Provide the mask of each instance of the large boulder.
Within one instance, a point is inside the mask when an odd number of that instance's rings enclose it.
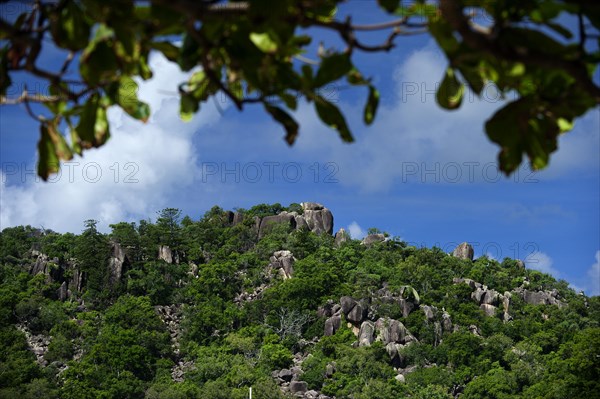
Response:
[[[521,295],[525,303],[533,305],[553,305],[561,307],[563,304],[559,299],[559,295],[556,290],[550,291],[533,291],[522,289],[518,291]]]
[[[496,315],[496,310],[497,310],[496,306],[484,303],[480,305],[480,309],[483,310],[487,317],[492,317]]]
[[[345,230],[344,228],[340,228],[336,234],[335,233],[334,243],[336,247],[340,247],[342,244],[350,239],[349,235]]]
[[[360,302],[358,302],[346,316],[347,320],[352,323],[357,324],[361,323],[365,318],[367,314],[368,308],[367,306]]]
[[[373,245],[374,243],[381,242],[385,241],[386,238],[384,234],[368,234],[361,242],[361,244],[367,246]]]
[[[287,250],[280,251],[276,251],[270,258],[270,267],[275,270],[277,269],[284,279],[288,279],[292,277],[294,272],[293,267],[296,260],[291,252]]]
[[[333,232],[333,215],[329,209],[318,203],[306,202],[302,204],[303,212],[302,216],[310,230],[315,233],[318,234],[326,233],[331,235]]]
[[[474,255],[474,251],[472,246],[466,242],[464,242],[460,244],[453,250],[452,256],[456,257],[460,259],[471,260],[472,262]]]
[[[126,254],[122,247],[119,243],[115,241],[111,241],[111,255],[108,266],[109,270],[109,284],[113,286],[120,282],[126,268],[128,261]]]
[[[291,381],[290,386],[289,384],[290,392],[293,394],[304,394],[308,389],[308,385],[306,382],[302,381]]]
[[[375,326],[373,322],[369,321],[364,321],[361,325],[358,338],[358,345],[362,347],[363,346],[370,346],[373,342],[375,338]]]
[[[341,327],[341,315],[339,314],[335,314],[330,317],[325,321],[324,334],[326,336],[330,336],[334,335],[337,330]]]
[[[258,237],[261,238],[269,232],[276,226],[280,225],[284,225],[290,229],[296,228],[296,222],[295,215],[284,211],[277,215],[267,216],[262,218],[259,223],[258,233]]]
[[[158,259],[161,260],[165,261],[166,263],[171,264],[173,263],[173,254],[171,249],[166,245],[161,245],[159,246],[158,255]]]
[[[410,334],[404,325],[400,322],[396,320],[388,318],[381,318],[376,321],[375,326],[377,333],[377,340],[381,340],[384,345],[386,345],[391,342],[404,344],[406,336]]]

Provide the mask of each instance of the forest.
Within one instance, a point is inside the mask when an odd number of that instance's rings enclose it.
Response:
[[[451,255],[438,248],[419,248],[372,228],[364,240],[353,239],[342,230],[333,235],[333,215],[321,205],[313,203],[263,204],[233,212],[215,206],[196,220],[171,207],[158,212],[156,219],[112,224],[108,233],[100,232],[96,219],[83,221],[81,234],[59,233],[44,228],[25,226],[5,228],[0,235],[0,398],[73,399],[95,398],[200,399],[351,398],[356,399],[597,398],[600,391],[600,297],[573,291],[567,282],[528,268],[519,260],[506,258],[500,261],[483,256],[473,259],[473,249],[462,243]]]

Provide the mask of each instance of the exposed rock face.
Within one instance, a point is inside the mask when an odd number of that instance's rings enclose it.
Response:
[[[375,324],[375,327],[378,333],[377,340],[380,340],[385,346],[391,342],[404,344],[406,341],[406,337],[410,334],[404,325],[400,322],[396,320],[388,318],[379,318]]]
[[[308,385],[306,382],[302,381],[292,381],[290,384],[289,388],[291,393],[294,394],[304,394],[308,389]]]
[[[559,294],[557,290],[547,291],[531,291],[523,288],[519,288],[514,291],[520,295],[526,303],[534,305],[555,305],[561,307],[564,305],[562,301],[561,302],[559,298]]]
[[[373,322],[369,321],[364,321],[361,325],[359,333],[358,342],[358,346],[370,346],[373,342],[375,338],[375,326]]]
[[[472,246],[466,242],[464,242],[460,244],[453,250],[452,256],[456,257],[460,259],[471,260],[472,262],[474,255],[474,251]]]
[[[69,296],[69,292],[67,286],[67,282],[65,281],[63,281],[61,285],[57,291],[57,295],[59,300],[61,301],[65,301],[68,297]]]
[[[169,332],[171,339],[173,349],[175,354],[179,354],[180,340],[182,335],[181,326],[182,314],[181,310],[181,305],[171,305],[165,306],[159,305],[155,306],[155,310],[161,320],[165,323],[166,327]]]
[[[278,225],[282,225],[287,226],[290,230],[296,228],[297,223],[294,214],[286,212],[282,212],[277,215],[267,216],[261,219],[259,223],[258,235],[260,239]]]
[[[302,203],[303,212],[302,216],[310,230],[315,233],[318,234],[326,233],[331,235],[333,232],[333,216],[330,210],[326,208],[321,204],[309,202]]]
[[[345,229],[341,228],[339,229],[337,233],[336,231],[334,242],[335,246],[339,248],[343,243],[348,241],[349,240],[349,236]]]
[[[173,255],[171,250],[168,246],[164,245],[160,245],[159,247],[158,254],[158,259],[161,260],[165,261],[167,263],[172,264],[173,262]]]
[[[486,316],[491,317],[495,316],[497,307],[490,304],[486,304],[484,303],[480,305],[480,309],[482,309],[486,315]]]
[[[109,259],[109,283],[114,286],[120,282],[126,268],[129,263],[124,250],[118,242],[112,240],[111,245],[111,256]]]
[[[338,312],[338,314],[335,314],[328,318],[325,322],[324,335],[326,336],[330,336],[334,335],[337,330],[341,327],[341,316]]]
[[[361,242],[362,245],[369,246],[375,243],[385,241],[385,235],[383,234],[368,234]]]
[[[258,236],[261,238],[277,225],[282,225],[287,226],[290,230],[297,229],[307,229],[317,234],[333,234],[333,215],[330,210],[318,203],[307,202],[302,204],[303,212],[301,216],[296,212],[290,212],[284,211],[276,215],[267,216],[258,220]]]
[[[296,260],[291,252],[286,250],[276,251],[270,258],[270,267],[274,270],[278,270],[284,279],[290,279],[293,275],[293,266]]]
[[[47,352],[51,340],[50,337],[43,335],[35,335],[30,332],[28,328],[24,325],[17,325],[17,329],[25,334],[27,344],[29,348],[34,354],[36,357],[36,361],[39,365],[44,367],[48,365],[48,361],[44,360],[44,356]]]

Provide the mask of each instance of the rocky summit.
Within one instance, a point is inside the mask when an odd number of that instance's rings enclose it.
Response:
[[[595,398],[600,390],[600,299],[575,292],[566,282],[527,267],[521,260],[476,257],[472,246],[464,241],[449,254],[437,248],[416,248],[382,231],[357,240],[340,227],[335,234],[333,212],[316,201],[290,204],[261,204],[248,209],[224,210],[216,206],[199,217],[185,216],[171,207],[160,212],[156,222],[114,223],[109,233],[100,233],[94,220],[85,221],[83,233],[77,235],[23,226],[4,229],[0,234],[0,398],[154,398],[248,398],[251,390],[254,398],[354,399],[439,398]]]

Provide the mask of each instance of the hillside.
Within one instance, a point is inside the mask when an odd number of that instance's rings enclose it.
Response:
[[[501,262],[483,257],[473,260],[473,249],[464,242],[449,255],[438,248],[416,248],[376,230],[362,241],[351,239],[342,229],[333,235],[333,214],[319,203],[290,204],[261,205],[232,212],[215,207],[198,220],[181,216],[180,210],[168,208],[160,212],[156,221],[113,224],[109,235],[98,232],[96,220],[85,221],[82,234],[61,234],[28,226],[3,229],[0,235],[0,398],[61,398],[236,399],[251,398],[362,399],[435,398],[599,398],[600,386],[600,297],[588,297],[569,288],[568,283],[524,267],[523,261],[506,258]]]

